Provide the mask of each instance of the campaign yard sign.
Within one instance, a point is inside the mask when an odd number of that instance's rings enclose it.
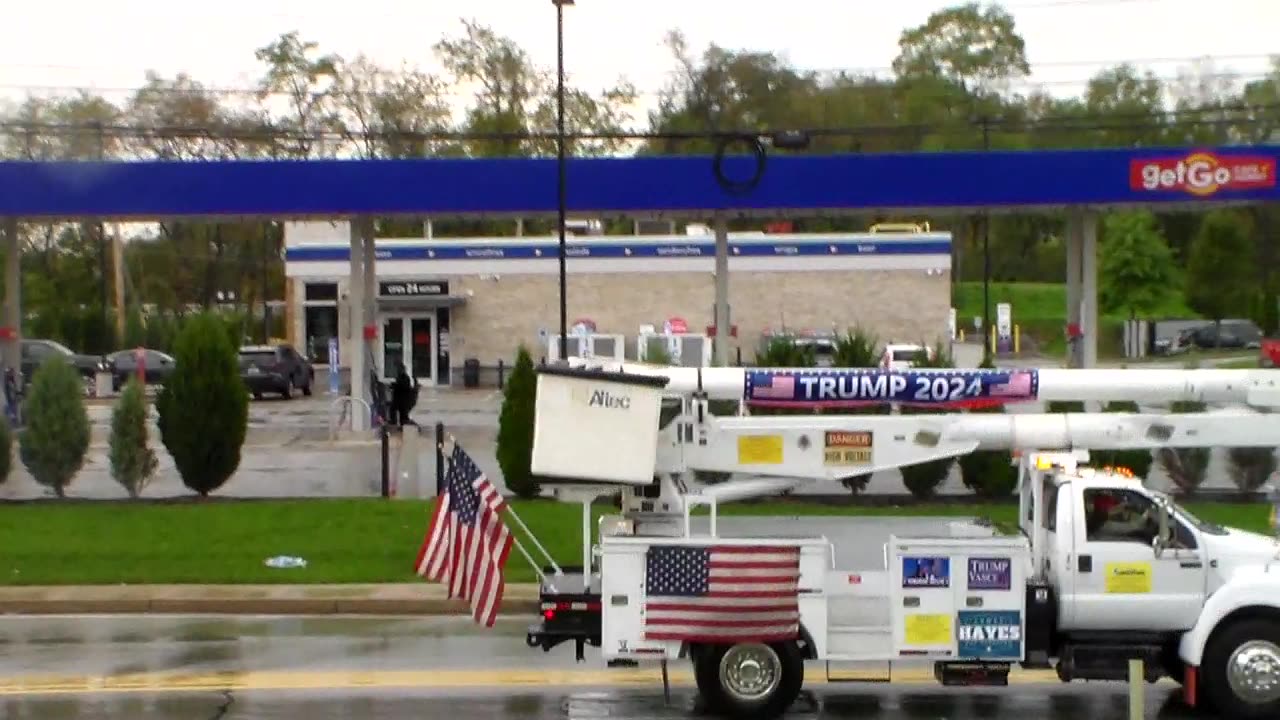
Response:
[[[1011,562],[1010,558],[986,557],[975,557],[968,560],[968,589],[973,590],[1011,590]]]
[[[950,564],[950,557],[904,557],[902,587],[907,588],[949,588]]]
[[[1020,612],[1016,611],[959,611],[957,629],[958,657],[985,660],[1021,660],[1022,630]]]

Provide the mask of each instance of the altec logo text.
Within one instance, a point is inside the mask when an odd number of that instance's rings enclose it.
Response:
[[[1206,152],[1191,154],[1185,157],[1173,157],[1133,160],[1130,164],[1130,186],[1132,190],[1154,192],[1183,192],[1197,196],[1209,196],[1223,190],[1244,190],[1276,187],[1276,158],[1263,156],[1220,156]]]

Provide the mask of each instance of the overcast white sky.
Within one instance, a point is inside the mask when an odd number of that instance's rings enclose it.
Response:
[[[459,15],[475,18],[518,41],[540,64],[555,66],[555,15],[552,0],[218,0],[198,5],[180,0],[37,0],[13,2],[3,9],[4,39],[0,44],[0,94],[17,101],[29,92],[81,86],[104,90],[111,99],[123,100],[151,68],[169,76],[183,70],[214,87],[247,88],[259,74],[252,51],[290,29],[348,58],[362,52],[392,68],[406,62],[434,70],[431,47],[441,35],[457,32]],[[900,31],[923,22],[931,12],[956,3],[931,0],[788,0],[779,3],[760,0],[582,0],[566,11],[566,63],[574,82],[589,87],[602,86],[623,74],[651,99],[672,64],[661,42],[666,29],[679,26],[699,50],[712,40],[725,47],[776,50],[796,65],[809,68],[887,69],[896,54]],[[1235,70],[1252,80],[1265,70],[1267,52],[1279,53],[1280,0],[1011,0],[1003,5],[1013,13],[1034,68],[1033,80],[1056,94],[1078,94],[1089,75],[1119,60],[1137,60],[1161,77],[1171,78],[1192,57],[1215,56],[1218,68]]]

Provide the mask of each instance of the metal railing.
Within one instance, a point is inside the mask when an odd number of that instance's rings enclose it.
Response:
[[[348,410],[353,403],[360,403],[368,414],[372,416],[372,406],[367,400],[349,395],[337,397],[330,405],[328,416],[329,422],[329,436],[331,442],[336,441],[339,426],[349,425],[349,421],[355,418]]]

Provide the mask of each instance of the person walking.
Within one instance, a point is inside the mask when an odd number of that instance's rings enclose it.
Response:
[[[395,378],[392,385],[392,403],[391,414],[392,424],[401,427],[405,425],[417,425],[410,417],[410,411],[416,403],[417,387],[416,379],[408,373],[403,361],[397,361]]]

